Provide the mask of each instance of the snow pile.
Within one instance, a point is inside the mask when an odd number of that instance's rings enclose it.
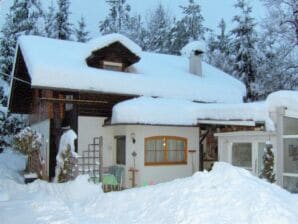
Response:
[[[184,56],[189,58],[190,56],[194,54],[195,51],[199,51],[204,52],[206,51],[206,44],[204,42],[200,41],[194,41],[189,43],[181,49],[181,54]]]
[[[18,183],[23,183],[23,178],[21,177],[19,172],[23,171],[24,170],[26,166],[26,162],[27,158],[24,156],[16,152],[9,150],[4,150],[4,152],[0,154],[0,202],[7,201],[8,201],[10,197],[8,191],[7,193],[7,189],[9,189],[11,184]]]
[[[189,59],[179,56],[168,55],[143,52],[140,53],[141,60],[137,63],[128,68],[129,72],[119,72],[89,67],[86,63],[86,56],[91,54],[89,43],[80,43],[33,36],[21,36],[18,41],[20,47],[22,51],[28,71],[30,75],[32,86],[58,88],[76,90],[95,91],[103,93],[126,94],[138,96],[158,96],[168,98],[174,98],[207,102],[234,103],[241,103],[246,91],[245,86],[239,81],[227,74],[205,63],[202,63],[204,73],[202,77],[194,75],[189,72]],[[99,42],[106,37],[99,37]]]
[[[298,199],[297,195],[291,194],[277,186],[266,182],[251,175],[248,171],[223,163],[217,163],[211,172],[199,172],[188,178],[178,179],[171,182],[113,193],[103,194],[100,186],[87,182],[88,176],[81,176],[74,181],[63,184],[55,184],[39,181],[27,185],[19,184],[11,180],[3,178],[3,173],[0,173],[0,187],[7,197],[1,202],[0,217],[2,222],[8,224],[22,223],[27,224],[45,224],[52,223],[79,224],[121,223],[125,224],[144,223],[169,224],[178,223],[182,224],[197,223],[215,224],[219,223],[284,224],[291,224],[298,223]],[[2,170],[4,160],[15,161],[14,165],[20,168],[22,164],[23,158],[16,159],[16,154],[6,152],[0,155],[0,166]],[[10,168],[15,169],[12,164]]]
[[[90,52],[91,52],[107,47],[111,44],[116,43],[114,42],[119,42],[133,53],[138,56],[140,56],[142,52],[142,51],[141,47],[128,38],[120,34],[113,33],[115,34],[110,34],[102,36],[98,38],[92,40],[87,43],[90,47]],[[91,55],[90,54],[86,56],[87,57]]]
[[[129,190],[124,192],[100,195],[95,202],[90,203],[89,208],[83,212],[83,215],[89,218],[89,223],[159,223],[168,224],[178,223],[182,224],[191,223],[204,223],[209,224],[214,223],[243,223],[262,224],[266,223],[275,224],[293,224],[298,222],[298,216],[297,211],[298,205],[297,196],[292,195],[279,187],[274,185],[269,184],[251,175],[248,171],[223,163],[216,163],[214,169],[209,173],[197,173],[191,177],[153,186]],[[103,204],[106,209],[101,209]]]
[[[27,157],[17,152],[10,150],[6,149],[8,150],[4,150],[4,152],[0,154],[0,182],[2,182],[2,180],[7,179],[15,181],[19,183],[23,183],[23,179],[19,174],[19,172],[23,171],[25,169],[26,165]]]

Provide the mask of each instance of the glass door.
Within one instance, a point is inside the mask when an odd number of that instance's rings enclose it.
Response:
[[[257,155],[255,159],[255,175],[260,176],[260,175],[262,171],[264,166],[263,162],[263,158],[265,150],[266,144],[265,142],[261,142],[257,143]]]
[[[257,176],[259,176],[263,168],[263,160],[264,150],[266,146],[267,145],[263,142],[253,142],[248,143],[234,143],[232,144],[231,155],[231,161],[232,165],[240,167],[249,170],[253,174]]]
[[[252,147],[252,143],[233,143],[232,148],[232,165],[244,168],[250,171],[253,171],[253,165],[252,161],[253,155]]]
[[[288,190],[293,193],[298,193],[298,119],[296,118],[288,117],[284,117],[283,122],[283,186]]]

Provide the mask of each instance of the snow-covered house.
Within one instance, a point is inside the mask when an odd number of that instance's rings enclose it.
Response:
[[[44,143],[43,156],[47,165],[47,172],[49,179],[54,176],[55,160],[62,127],[69,124],[78,134],[77,151],[83,158],[85,154],[91,155],[97,146],[102,153],[92,159],[93,163],[106,167],[116,165],[125,168],[123,187],[133,186],[131,179],[139,186],[146,184],[155,183],[192,175],[196,170],[209,169],[213,162],[219,160],[231,162],[236,165],[243,166],[255,172],[257,165],[254,148],[270,139],[276,148],[281,146],[276,136],[281,124],[281,107],[277,105],[269,112],[267,103],[243,104],[242,100],[245,93],[245,86],[237,80],[202,61],[203,48],[197,43],[190,44],[183,49],[184,57],[143,52],[134,42],[119,34],[111,34],[85,43],[57,40],[33,36],[23,36],[19,38],[13,73],[9,106],[10,112],[30,114],[30,125],[44,135]],[[283,163],[277,163],[279,183],[283,184],[284,172],[280,167]],[[290,166],[289,178],[298,172]],[[244,137],[244,141],[237,142],[237,135]],[[218,145],[215,135],[220,139]],[[240,144],[254,142],[249,145]],[[89,155],[86,163],[90,163]],[[219,144],[219,158],[217,154]],[[240,153],[233,154],[235,150]]]

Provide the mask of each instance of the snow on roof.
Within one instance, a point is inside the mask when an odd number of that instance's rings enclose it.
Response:
[[[197,125],[199,120],[237,121],[235,120],[244,121],[265,122],[267,131],[271,131],[275,130],[274,123],[270,116],[270,112],[274,111],[278,107],[285,107],[290,110],[298,112],[298,91],[279,91],[269,95],[266,101],[262,102],[250,103],[228,104],[210,104],[196,103],[183,100],[159,98],[143,97],[133,99],[122,102],[113,107],[112,124],[147,124],[156,125],[160,124],[165,125]]]
[[[269,111],[274,111],[275,108],[280,107],[284,107],[287,109],[298,112],[298,91],[281,90],[273,93],[268,96],[266,102],[267,102],[267,106]]]
[[[194,52],[198,50],[199,51],[205,52],[206,50],[206,44],[204,42],[200,41],[194,41],[189,43],[181,49],[181,53],[182,55],[187,57],[189,58]]]
[[[265,121],[270,122],[266,112],[266,105],[264,102],[243,104],[245,103],[233,104],[212,104],[196,103],[183,100],[159,98],[142,97],[122,102],[113,107],[112,124],[151,124],[156,125],[160,124],[165,125],[197,125],[199,119],[206,120],[226,120],[256,121]]]
[[[120,34],[114,33],[115,34],[110,34],[91,40],[87,43],[89,46],[90,52],[92,52],[101,49],[110,45],[116,42],[120,42],[123,45],[133,53],[138,56],[140,56],[142,51],[141,47],[128,38]]]
[[[86,63],[86,55],[90,54],[90,43],[80,43],[69,41],[57,40],[34,36],[21,36],[18,41],[21,50],[31,78],[31,83],[33,87],[47,87],[75,90],[93,91],[107,93],[129,94],[133,95],[154,96],[182,99],[194,101],[229,103],[241,103],[246,91],[244,84],[227,74],[203,62],[203,76],[201,77],[189,73],[189,63],[188,59],[184,57],[144,52],[140,53],[141,60],[129,68],[129,73],[125,72],[118,72],[89,67]]]

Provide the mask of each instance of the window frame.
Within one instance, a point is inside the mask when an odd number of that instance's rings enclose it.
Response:
[[[151,166],[170,165],[187,165],[188,159],[188,149],[187,151],[188,146],[188,142],[187,138],[183,137],[175,136],[154,136],[150,137],[146,137],[144,141],[144,165],[147,166]],[[146,149],[147,141],[152,140],[159,140],[162,139],[164,143],[163,142],[163,147],[165,155],[165,157],[164,161],[160,162],[147,162],[146,157]],[[177,161],[171,162],[173,161],[168,161],[168,147],[167,140],[170,140],[168,139],[175,140],[182,140],[184,143],[184,160],[182,161]]]
[[[123,71],[123,63],[119,62],[116,62],[103,60],[103,64],[102,65],[103,69],[105,69],[111,71],[117,71],[115,72],[119,71],[119,72]],[[112,68],[110,67],[119,68],[117,69],[110,69]],[[109,66],[110,68],[108,68]]]
[[[294,119],[298,120],[298,118],[297,114],[294,114],[294,116],[290,114],[285,114],[282,119],[283,120],[282,123],[282,158],[283,156],[282,161],[283,166],[282,169],[282,185],[285,189],[286,188],[285,183],[285,178],[298,178],[298,173],[292,172],[285,172],[285,163],[284,163],[286,147],[285,149],[285,141],[289,139],[294,139],[292,140],[298,139],[298,135],[295,133],[291,134],[287,133],[286,134],[285,119],[290,118],[290,119]]]
[[[124,135],[122,136],[115,136],[116,144],[116,155],[115,157],[117,166],[118,165],[124,165],[125,167],[126,163],[126,136]],[[124,153],[123,151],[124,159],[123,157],[124,161],[122,161],[118,162],[118,141],[120,140],[124,140]]]

